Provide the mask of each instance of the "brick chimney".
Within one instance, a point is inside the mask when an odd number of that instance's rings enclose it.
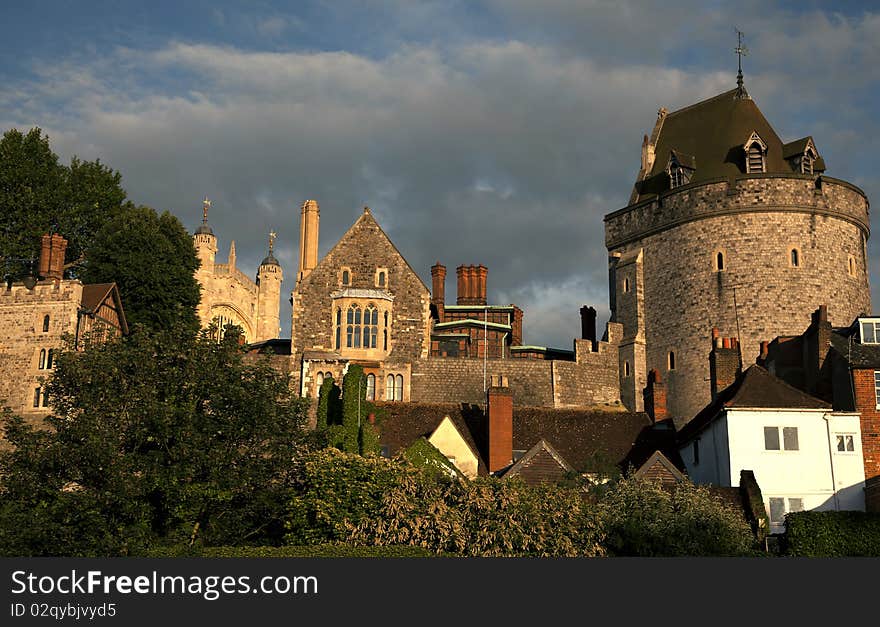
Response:
[[[468,289],[469,276],[467,273],[467,266],[461,265],[456,268],[457,278],[457,291],[456,304],[459,305],[468,304]]]
[[[492,384],[487,391],[487,407],[488,419],[487,423],[488,435],[488,454],[487,459],[489,472],[494,473],[507,467],[513,462],[513,449],[512,418],[513,404],[512,393],[507,384],[506,377],[496,377],[492,376]]]
[[[580,310],[582,333],[582,339],[591,341],[592,345],[592,349],[595,353],[598,349],[596,333],[596,321],[597,313],[594,307],[584,305]]]
[[[444,322],[445,291],[446,267],[438,262],[431,267],[432,285],[432,302],[437,312],[439,322]]]
[[[648,374],[648,384],[644,391],[644,405],[646,413],[650,416],[654,423],[660,422],[668,417],[667,410],[667,393],[665,384],[662,382],[659,372],[655,369],[651,369]]]
[[[812,313],[810,326],[804,335],[804,383],[808,392],[830,402],[832,398],[832,385],[830,368],[824,371],[825,362],[830,350],[832,327],[828,317],[827,305],[822,304]]]
[[[712,334],[712,349],[710,355],[710,375],[712,400],[714,400],[720,392],[730,386],[742,372],[741,354],[738,339],[727,337],[722,338],[718,329],[713,327]]]
[[[474,267],[476,281],[475,282],[473,295],[475,300],[475,304],[482,305],[487,305],[487,277],[488,269],[481,264],[478,266]]]
[[[41,250],[39,264],[39,277],[42,279],[52,279],[58,281],[63,280],[64,262],[67,244],[67,240],[60,235],[56,234],[50,235],[46,234],[41,237]]]
[[[522,329],[523,311],[518,307],[513,305],[513,318],[511,334],[511,342],[513,346],[521,346],[523,340]]]

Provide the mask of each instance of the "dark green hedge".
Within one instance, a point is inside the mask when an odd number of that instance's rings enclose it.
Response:
[[[363,558],[365,557],[395,558],[433,557],[435,555],[420,547],[404,546],[382,546],[370,547],[350,546],[342,544],[324,544],[322,545],[273,547],[269,546],[249,547],[206,547],[193,549],[188,547],[166,547],[151,549],[145,557],[198,557],[221,558]]]
[[[830,512],[805,511],[788,514],[786,518],[786,532],[782,537],[780,546],[783,554],[789,556],[812,557],[831,557],[880,556],[880,514],[852,511]]]

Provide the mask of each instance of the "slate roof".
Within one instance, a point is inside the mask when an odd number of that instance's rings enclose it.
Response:
[[[623,468],[631,458],[633,450],[651,439],[644,437],[645,429],[651,430],[651,419],[644,413],[526,407],[513,407],[513,449],[528,451],[543,439],[577,472],[599,472],[614,467]],[[467,441],[480,458],[480,474],[486,474],[486,418],[481,406],[464,404],[377,403],[387,414],[379,421],[380,441],[391,456],[406,448],[419,437],[430,435],[447,414]]]
[[[504,478],[517,476],[521,477],[526,483],[535,484],[562,480],[569,472],[575,472],[575,470],[551,445],[542,439],[503,473]]]
[[[745,157],[742,147],[753,132],[757,132],[768,148],[765,159],[766,173],[793,174],[792,165],[786,161],[783,142],[752,99],[733,98],[737,90],[733,89],[708,99],[667,114],[663,122],[655,147],[655,159],[651,170],[644,180],[636,183],[640,199],[669,190],[669,179],[664,170],[673,151],[696,166],[689,182],[694,183],[720,178],[731,178],[745,174]],[[787,144],[789,153],[808,138]],[[818,159],[813,170],[824,170],[824,163]]]
[[[832,409],[831,405],[786,383],[781,379],[771,374],[761,366],[753,365],[740,375],[734,383],[719,393],[716,399],[702,410],[678,432],[678,442],[686,442],[714,420],[724,410],[730,408],[803,409]]]
[[[859,340],[857,335],[853,329],[836,331],[831,334],[831,348],[855,369],[880,369],[880,344],[862,344]]]

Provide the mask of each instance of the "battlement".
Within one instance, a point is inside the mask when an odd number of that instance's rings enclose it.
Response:
[[[744,175],[732,179],[722,178],[681,186],[642,202],[624,208],[605,216],[606,246],[611,250],[685,223],[706,218],[743,213],[792,212],[824,215],[838,218],[857,225],[868,237],[870,230],[868,214],[869,205],[866,195],[861,189],[845,181],[824,176],[766,174]]]
[[[8,289],[6,285],[0,286],[0,305],[23,304],[45,305],[46,303],[69,302],[81,302],[83,284],[78,280],[65,280],[57,282],[53,280],[45,280],[37,283],[33,289],[29,289],[21,283],[13,283]]]

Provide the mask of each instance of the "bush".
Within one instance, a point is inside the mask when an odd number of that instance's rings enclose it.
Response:
[[[655,482],[628,478],[619,481],[608,490],[600,501],[605,537],[605,547],[610,555],[619,556],[739,556],[752,554],[754,545],[753,535],[741,513],[719,501],[704,488],[685,482],[668,489]]]
[[[831,557],[880,556],[880,514],[851,511],[805,511],[787,514],[786,519],[786,531],[781,540],[781,550],[784,555],[806,557]]]
[[[418,547],[406,546],[381,546],[375,547],[355,546],[344,544],[323,544],[319,545],[274,547],[270,546],[231,546],[192,548],[185,546],[162,547],[147,551],[143,557],[160,558],[193,557],[216,558],[372,558],[416,558],[433,556],[426,550]]]

